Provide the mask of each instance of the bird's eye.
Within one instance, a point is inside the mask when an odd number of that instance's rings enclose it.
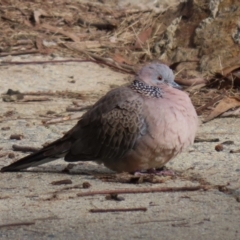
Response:
[[[158,80],[162,80],[162,76],[160,74],[158,77]]]

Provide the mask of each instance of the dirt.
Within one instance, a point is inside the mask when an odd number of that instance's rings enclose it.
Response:
[[[159,239],[238,239],[240,235],[238,228],[240,207],[239,202],[239,173],[240,169],[239,160],[239,153],[229,153],[229,151],[240,148],[239,119],[227,118],[222,118],[200,125],[198,136],[207,139],[218,138],[220,142],[204,142],[196,143],[189,150],[170,162],[167,167],[177,173],[175,177],[163,177],[161,182],[155,183],[147,182],[137,183],[107,182],[114,177],[114,173],[100,165],[86,162],[70,166],[61,159],[20,173],[0,173],[0,211],[1,215],[0,224],[0,239],[48,239],[52,238],[61,239],[128,239],[136,238]],[[8,153],[0,159],[0,167],[8,164],[27,154],[13,151],[12,144],[26,146],[41,147],[44,143],[52,141],[60,137],[75,124],[77,120],[68,121],[47,125],[42,124],[43,120],[62,118],[70,114],[80,117],[82,112],[67,113],[65,108],[75,101],[82,106],[91,104],[112,87],[128,83],[130,77],[126,74],[114,72],[107,67],[103,67],[93,63],[65,63],[56,65],[50,64],[22,66],[1,66],[1,93],[6,93],[9,88],[25,93],[30,92],[57,90],[61,92],[66,90],[81,93],[81,98],[49,96],[51,100],[40,102],[1,102],[1,136],[0,141],[1,153]],[[163,187],[190,187],[203,186],[207,190],[135,194],[120,194],[122,201],[107,200],[104,194],[82,197],[77,196],[78,193],[100,190],[135,189]],[[110,209],[124,208],[146,208],[147,211],[94,213],[90,209]],[[214,146],[227,140],[235,141],[232,145],[223,145],[223,151],[217,152]],[[23,134],[22,140],[10,139],[11,134]],[[61,181],[73,184],[61,185],[53,185],[53,181]],[[35,56],[30,60],[46,60],[47,57]],[[89,182],[89,188],[83,188],[83,182]],[[15,57],[14,60],[26,60],[26,57]],[[49,115],[49,110],[55,113]]]

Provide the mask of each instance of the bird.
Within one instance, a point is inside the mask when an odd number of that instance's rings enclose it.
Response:
[[[53,142],[36,152],[26,156],[15,162],[1,169],[2,172],[15,171],[37,166],[64,157],[65,162],[90,161],[94,161],[116,172],[127,172],[131,173],[151,170],[152,169],[160,169],[170,160],[176,156],[189,146],[193,144],[198,126],[198,118],[194,107],[187,93],[181,90],[181,86],[174,81],[174,76],[173,72],[167,65],[157,62],[152,62],[143,66],[134,76],[132,82],[127,85],[112,89],[101,98],[85,113],[82,116],[75,126],[61,138]]]

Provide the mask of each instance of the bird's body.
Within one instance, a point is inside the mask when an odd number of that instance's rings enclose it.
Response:
[[[67,162],[81,161],[96,161],[117,172],[132,172],[156,168],[160,168],[184,149],[193,143],[198,125],[198,119],[194,108],[188,95],[182,91],[175,88],[177,85],[174,81],[173,72],[165,65],[157,63],[153,63],[143,67],[130,85],[117,88],[109,92],[93,105],[91,109],[83,115],[75,127],[68,132],[65,136],[37,152],[25,157],[14,163],[6,167],[2,168],[2,171],[14,171],[42,164],[56,159],[63,156]]]
[[[122,158],[103,162],[107,167],[115,171],[121,172],[122,171],[132,172],[137,171],[163,167],[168,161],[174,157],[184,149],[193,143],[195,136],[192,132],[196,133],[197,127],[197,114],[189,114],[189,107],[193,113],[195,111],[189,98],[186,93],[183,92],[176,89],[169,89],[171,86],[165,86],[162,88],[163,92],[163,97],[156,99],[141,96],[140,100],[142,107],[141,113],[144,117],[144,120],[146,125],[143,134],[137,139],[134,147]],[[179,103],[176,107],[175,102]],[[154,111],[150,110],[154,108]]]

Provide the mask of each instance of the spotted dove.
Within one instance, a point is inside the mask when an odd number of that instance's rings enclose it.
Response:
[[[69,162],[82,161],[93,161],[104,164],[108,168],[118,172],[133,172],[151,169],[160,168],[184,149],[193,143],[197,129],[198,121],[196,112],[187,94],[180,90],[180,86],[174,82],[174,76],[172,71],[168,66],[158,63],[152,63],[143,67],[138,73],[130,85],[120,87],[110,91],[93,105],[91,109],[83,115],[76,125],[61,138],[48,145],[37,152],[27,156],[1,169],[1,171],[15,171],[35,166],[52,161],[64,156],[65,161]]]

